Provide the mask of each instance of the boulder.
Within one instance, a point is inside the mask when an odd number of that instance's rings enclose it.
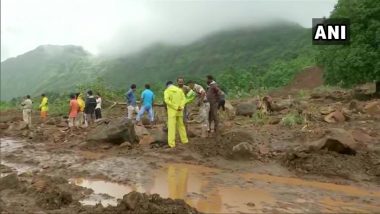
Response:
[[[121,146],[118,147],[123,148],[128,148],[132,147],[132,144],[129,142],[125,142],[119,145]]]
[[[152,143],[165,144],[167,144],[167,132],[162,131],[164,130],[158,129],[151,129],[153,130],[149,130],[150,135],[152,138]]]
[[[143,117],[142,117],[141,121],[144,126],[148,126],[152,125],[148,118],[145,116]]]
[[[367,133],[360,129],[356,129],[351,131],[351,134],[355,141],[366,144],[372,144],[370,143],[374,142],[374,138],[367,134]]]
[[[346,121],[346,118],[342,111],[335,111],[331,113],[324,117],[324,120],[329,123],[338,123]]]
[[[131,210],[135,210],[139,204],[139,203],[144,201],[144,198],[142,194],[134,191],[126,195],[125,194],[121,202],[121,203],[125,204],[128,209]]]
[[[326,131],[326,136],[316,141],[309,143],[308,144],[308,150],[319,150],[326,149],[330,151],[334,151],[338,153],[344,154],[355,155],[359,149],[360,150],[366,149],[366,145],[364,145],[356,141],[355,140],[351,134],[351,133],[343,129],[337,128],[332,128]]]
[[[0,123],[0,129],[8,129],[9,127],[10,126],[6,123]]]
[[[227,113],[228,119],[233,119],[235,117],[236,111],[234,107],[232,105],[230,101],[226,100],[225,103],[225,108]]]
[[[26,122],[22,121],[18,122],[15,122],[11,124],[8,128],[10,130],[15,130],[17,131],[24,130],[28,128],[28,124]]]
[[[327,115],[335,111],[333,107],[329,106],[327,107],[323,107],[320,109],[320,113],[323,115]]]
[[[367,114],[374,115],[380,115],[380,101],[375,101],[371,102],[365,105],[364,109]]]
[[[92,142],[108,142],[116,144],[120,144],[126,141],[130,142],[131,143],[138,143],[139,139],[135,132],[135,128],[133,123],[131,121],[121,117],[111,121],[110,123],[106,124],[102,124],[98,126],[94,129],[89,132],[87,136],[87,141]]]
[[[257,106],[253,103],[239,103],[236,108],[236,115],[245,116],[247,116],[252,117],[252,116],[255,112],[257,108]]]
[[[242,142],[238,144],[234,146],[233,145],[232,152],[233,157],[237,158],[241,158],[250,157],[254,155],[254,149],[252,145],[250,143],[246,142]]]
[[[149,135],[150,134],[149,132],[145,127],[141,126],[135,126],[135,132],[137,136],[141,138],[142,137],[145,135]]]

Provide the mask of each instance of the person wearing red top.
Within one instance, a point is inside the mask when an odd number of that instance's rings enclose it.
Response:
[[[76,119],[79,111],[79,105],[74,94],[71,94],[70,97],[71,101],[70,99],[69,120],[69,126],[70,128],[74,126],[74,123],[77,127]]]

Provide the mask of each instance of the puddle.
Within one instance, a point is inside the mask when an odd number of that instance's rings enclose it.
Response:
[[[315,182],[292,178],[285,178],[267,175],[253,174],[244,174],[240,175],[200,166],[181,164],[170,164],[163,168],[156,171],[150,180],[140,174],[136,176],[141,178],[141,182],[126,185],[100,180],[85,179],[81,178],[71,179],[71,182],[81,186],[93,189],[95,194],[81,202],[84,204],[93,205],[100,201],[104,206],[117,204],[117,200],[133,190],[152,194],[156,193],[164,198],[183,199],[190,205],[196,208],[200,211],[208,213],[231,213],[244,212],[249,213],[256,212],[287,212],[291,213],[298,212],[366,212],[379,210],[380,206],[374,203],[380,199],[380,189],[367,190],[363,188],[319,182]],[[102,193],[112,196],[112,199],[99,197]],[[362,205],[363,200],[369,201],[367,205]]]

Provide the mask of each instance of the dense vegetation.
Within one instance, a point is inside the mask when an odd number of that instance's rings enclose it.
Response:
[[[377,0],[339,0],[334,10],[331,15],[331,18],[349,18],[351,23],[351,44],[344,46],[322,46],[318,56],[318,63],[324,67],[326,83],[334,85],[339,84],[348,87],[360,83],[370,82],[375,80],[380,81],[380,2]],[[380,87],[376,89],[380,91]]]
[[[251,27],[226,31],[213,34],[186,46],[173,46],[161,44],[156,44],[138,53],[120,58],[104,59],[94,57],[79,47],[73,46],[41,46],[34,50],[15,58],[9,59],[1,63],[1,96],[3,100],[24,95],[28,93],[35,97],[44,92],[68,93],[73,91],[77,86],[93,82],[98,78],[104,79],[103,83],[113,90],[118,91],[127,89],[131,83],[137,83],[140,89],[148,81],[161,91],[166,80],[174,80],[178,76],[183,76],[187,79],[197,79],[204,83],[204,75],[209,74],[215,75],[224,88],[232,94],[245,94],[256,89],[281,86],[287,83],[293,75],[304,67],[310,65],[312,56],[311,45],[309,35],[309,30],[294,24],[282,23],[276,25],[258,28]],[[231,72],[239,75],[231,75]]]

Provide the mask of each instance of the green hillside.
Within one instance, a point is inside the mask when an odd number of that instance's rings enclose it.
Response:
[[[186,46],[176,47],[160,44],[151,47],[135,55],[107,62],[107,67],[104,79],[118,87],[123,86],[132,81],[139,83],[150,82],[159,80],[164,81],[180,75],[187,76],[205,76],[205,74],[212,74],[216,76],[229,68],[242,69],[246,69],[256,65],[264,70],[276,60],[283,60],[287,61],[297,58],[299,55],[309,53],[311,49],[310,31],[297,25],[289,24],[285,26],[281,25],[262,28],[250,28],[238,29],[216,33],[196,42]]]
[[[275,73],[280,65],[280,69],[292,64],[287,71],[288,76],[298,71],[301,65],[311,63],[309,59],[313,57],[310,36],[310,29],[303,28],[295,24],[279,24],[273,26],[258,28],[250,27],[219,32],[215,33],[186,46],[174,46],[163,44],[156,44],[135,54],[117,58],[107,59],[95,58],[78,46],[61,46],[45,45],[17,57],[9,59],[1,63],[1,100],[8,99],[29,94],[36,95],[43,92],[67,92],[74,86],[80,83],[90,82],[99,77],[104,79],[106,83],[115,88],[125,88],[133,82],[141,85],[146,82],[155,83],[160,83],[181,75],[188,77],[203,77],[207,74],[218,76],[224,75],[231,70],[250,73],[245,78],[255,78],[269,72]],[[264,78],[261,82],[266,83]]]

